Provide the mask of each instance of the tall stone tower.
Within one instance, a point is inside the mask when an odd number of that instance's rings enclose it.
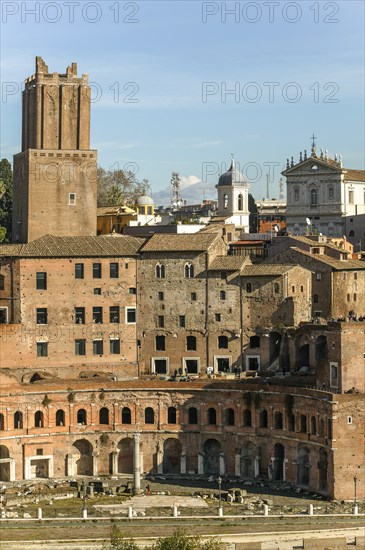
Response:
[[[218,208],[217,215],[226,218],[225,223],[232,223],[244,232],[249,232],[249,214],[248,203],[249,185],[243,176],[236,167],[234,159],[232,157],[230,169],[221,175],[216,186],[218,193]]]
[[[48,67],[41,57],[36,57],[36,74],[26,79],[22,100],[22,152],[14,156],[13,241],[28,242],[47,234],[62,236],[96,235],[96,188],[97,150],[90,150],[90,90],[87,73],[78,78],[76,62],[66,69],[66,74],[48,73]]]

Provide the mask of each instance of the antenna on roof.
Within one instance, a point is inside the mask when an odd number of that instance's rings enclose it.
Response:
[[[266,188],[267,186],[266,193],[266,198],[268,199],[270,198],[269,187],[269,174],[266,174]]]
[[[176,210],[175,211],[180,209],[182,204],[182,200],[180,194],[180,190],[181,178],[178,172],[174,171],[175,172],[172,172],[171,184],[172,190],[172,197],[171,202],[172,210]]]

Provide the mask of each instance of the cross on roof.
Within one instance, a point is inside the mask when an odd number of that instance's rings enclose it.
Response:
[[[314,132],[312,138],[311,136],[312,144],[312,148],[314,148],[316,146],[315,141],[317,138],[314,134]]]

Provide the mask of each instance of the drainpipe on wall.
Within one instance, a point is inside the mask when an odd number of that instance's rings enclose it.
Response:
[[[205,321],[206,343],[206,363],[205,367],[207,371],[207,369],[209,365],[209,331],[208,324],[209,320],[208,315],[209,305],[209,294],[208,281],[209,283],[208,274],[208,254],[206,251],[205,256],[205,260],[206,282],[206,286],[205,307]]]

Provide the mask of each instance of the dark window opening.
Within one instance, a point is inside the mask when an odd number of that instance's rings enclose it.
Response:
[[[207,414],[207,423],[210,425],[216,425],[217,421],[216,409],[212,407],[208,409]]]
[[[155,345],[156,351],[165,351],[165,336],[161,335],[159,335],[155,337]]]
[[[75,278],[78,279],[84,279],[84,264],[82,263],[76,263],[75,266]]]
[[[155,422],[154,415],[154,411],[151,407],[147,407],[145,410],[145,424],[154,424]]]
[[[266,410],[262,410],[260,413],[260,428],[268,428],[268,414]]]
[[[122,410],[121,419],[122,417],[122,424],[131,424],[131,411],[129,407],[123,407]]]
[[[94,340],[93,343],[93,355],[102,355],[103,353],[103,340]]]
[[[109,313],[109,322],[112,323],[119,323],[120,321],[120,310],[119,306],[110,306]]]
[[[100,409],[99,414],[99,424],[109,424],[109,412],[108,408],[104,407]]]
[[[37,342],[36,347],[37,345],[37,357],[47,357],[48,355],[48,342]]]
[[[234,426],[235,424],[235,413],[234,409],[230,408],[229,407],[226,411],[226,424],[229,426]]]
[[[64,426],[65,424],[65,414],[63,410],[57,410],[56,415],[56,426]]]
[[[188,411],[188,423],[191,424],[198,424],[198,413],[197,408],[193,407],[190,407]]]
[[[196,337],[194,336],[187,336],[186,339],[186,350],[191,351],[195,351],[197,348],[197,344]]]
[[[98,279],[102,277],[102,267],[101,263],[93,263],[92,270],[93,278],[98,278]]]
[[[47,273],[45,272],[37,272],[36,275],[36,289],[39,290],[46,290],[47,288]]]
[[[87,423],[87,414],[85,409],[79,409],[77,412],[77,424],[84,425],[88,424]]]
[[[168,424],[176,424],[177,416],[176,412],[176,408],[174,407],[169,407],[168,410]]]
[[[110,278],[118,278],[119,276],[119,264],[116,262],[111,262],[110,265]]]
[[[47,308],[37,308],[36,311],[36,323],[39,324],[47,324],[47,316],[48,318],[47,312]]]
[[[110,339],[110,354],[120,354],[120,339],[114,338],[112,339]]]
[[[85,324],[85,308],[83,307],[76,307],[75,310],[75,323],[78,324]]]
[[[76,339],[75,342],[75,355],[79,356],[83,356],[86,355],[86,340],[84,339]]]
[[[101,307],[93,307],[92,314],[93,323],[100,324],[104,323],[103,322],[103,308]]]
[[[227,349],[228,347],[228,337],[223,335],[222,335],[218,337],[218,348],[221,349]]]
[[[247,427],[251,427],[252,425],[252,418],[251,411],[247,409],[243,412],[243,426]]]

